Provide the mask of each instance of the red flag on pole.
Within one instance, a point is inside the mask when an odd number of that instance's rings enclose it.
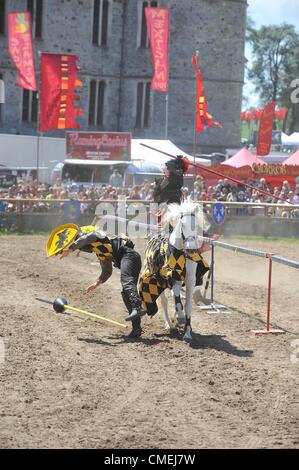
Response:
[[[82,109],[74,107],[75,97],[75,87],[82,86],[82,82],[77,79],[77,67],[76,63],[78,59],[76,55],[66,55],[43,53],[41,59],[41,74],[40,97],[40,131],[44,132],[57,129],[75,129],[80,127],[75,118],[83,113]]]
[[[196,54],[192,56],[192,63],[194,67],[195,77],[197,80],[196,106],[196,132],[203,132],[205,129],[205,125],[209,127],[214,126],[221,128],[223,127],[221,123],[213,120],[213,116],[207,112],[207,102],[204,88],[202,75],[200,70],[199,63],[198,55]]]
[[[147,28],[152,54],[152,59],[154,70],[154,76],[150,87],[161,92],[168,92],[168,44],[169,22],[169,8],[146,7],[145,10]]]
[[[275,112],[276,102],[273,101],[267,104],[263,110],[260,122],[258,137],[257,151],[257,155],[262,156],[267,156],[270,152],[272,141],[272,136],[273,124],[275,116]]]
[[[255,110],[253,110],[253,116],[254,120],[259,121],[260,121],[260,120],[262,116],[263,110],[257,109]]]
[[[29,12],[15,12],[11,13],[8,13],[8,31],[9,53],[18,71],[17,84],[22,88],[34,91],[37,91],[37,87],[34,62],[31,31],[30,14]]]
[[[275,116],[279,121],[283,121],[284,120],[286,115],[288,111],[288,109],[284,108],[282,109],[278,109],[280,110],[275,111]]]

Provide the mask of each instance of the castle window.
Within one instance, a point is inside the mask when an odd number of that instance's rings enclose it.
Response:
[[[102,127],[104,122],[104,106],[105,90],[106,86],[105,81],[102,80],[98,81],[94,79],[90,81],[89,104],[89,125],[93,126]]]
[[[43,0],[27,0],[27,9],[30,13],[32,26],[32,34],[34,38],[41,39],[42,37],[42,28],[43,6]]]
[[[158,2],[156,1],[144,1],[138,4],[139,11],[138,14],[138,21],[137,42],[137,47],[144,48],[150,47],[149,46],[149,40],[147,32],[147,27],[146,23],[145,10],[146,7],[158,7]]]
[[[150,127],[150,82],[139,82],[137,86],[136,112],[136,128],[146,128]]]
[[[108,42],[108,33],[109,11],[109,0],[94,0],[93,28],[92,40],[92,44],[102,46],[107,46]]]
[[[0,35],[4,35],[5,33],[5,21],[6,11],[5,13],[6,7],[6,1],[4,0],[0,0]]]
[[[25,89],[23,89],[23,95],[22,116],[22,121],[25,122],[31,123],[35,123],[37,122],[38,112],[38,105],[37,92],[33,92]]]

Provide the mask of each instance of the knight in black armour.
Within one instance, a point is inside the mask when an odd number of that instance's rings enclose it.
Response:
[[[166,172],[165,176],[161,179],[156,179],[156,185],[154,190],[153,197],[154,201],[159,204],[165,203],[168,204],[175,203],[180,204],[182,196],[182,189],[184,181],[184,174],[188,171],[189,163],[190,163],[187,157],[183,157],[181,154],[174,159],[169,160],[166,164]]]
[[[133,338],[140,337],[142,333],[141,324],[141,317],[146,313],[141,307],[141,299],[138,292],[137,285],[138,279],[142,264],[140,255],[134,248],[134,244],[129,238],[124,235],[117,237],[112,237],[100,231],[94,226],[87,226],[79,227],[75,224],[66,224],[55,229],[50,236],[47,245],[47,256],[58,255],[62,258],[77,250],[96,254],[102,270],[100,275],[95,282],[86,289],[86,293],[91,292],[99,286],[103,284],[109,279],[112,274],[113,266],[120,269],[120,278],[122,289],[121,294],[125,305],[129,313],[126,320],[132,322],[132,330],[129,336]]]

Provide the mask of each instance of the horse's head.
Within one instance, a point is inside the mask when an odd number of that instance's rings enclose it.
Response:
[[[189,250],[194,250],[200,248],[202,244],[200,237],[203,237],[203,232],[209,227],[201,205],[198,203],[186,202],[181,205],[173,204],[169,206],[166,214],[165,221],[168,225],[171,224],[173,228],[173,231],[170,236],[170,243],[178,249]]]

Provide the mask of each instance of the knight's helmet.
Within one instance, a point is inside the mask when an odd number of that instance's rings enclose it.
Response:
[[[68,223],[55,228],[51,233],[48,239],[46,246],[46,252],[48,257],[50,257],[58,254],[69,246],[79,237],[92,231],[96,231],[96,226],[86,226],[80,227],[72,223]]]
[[[182,156],[184,155],[179,155],[174,159],[172,159],[166,162],[166,166],[169,172],[178,175],[182,175],[188,171],[189,165],[190,163],[187,157]]]

